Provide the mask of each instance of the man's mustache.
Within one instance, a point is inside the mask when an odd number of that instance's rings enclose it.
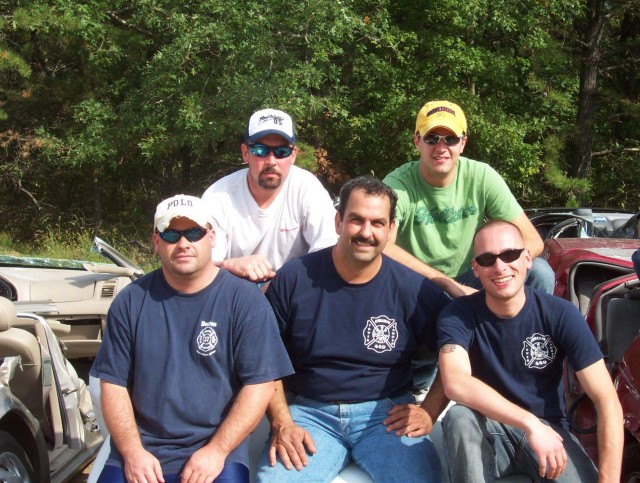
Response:
[[[367,244],[371,246],[377,246],[378,242],[372,237],[368,238],[364,238],[363,236],[358,235],[352,238],[352,243],[358,243]]]
[[[280,173],[274,169],[272,168],[266,168],[262,170],[260,174],[272,174],[279,175]]]

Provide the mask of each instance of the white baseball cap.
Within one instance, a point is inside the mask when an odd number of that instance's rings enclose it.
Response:
[[[250,118],[246,129],[245,138],[245,142],[252,143],[265,136],[271,134],[276,134],[281,136],[290,143],[295,143],[295,129],[291,117],[283,111],[272,109],[266,109],[255,112]]]
[[[164,232],[174,218],[182,217],[187,218],[193,221],[203,228],[213,228],[213,218],[204,201],[200,198],[188,195],[180,194],[165,200],[158,204],[154,218],[154,228],[160,232]]]

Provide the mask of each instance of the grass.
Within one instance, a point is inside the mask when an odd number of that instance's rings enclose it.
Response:
[[[85,230],[75,231],[64,231],[53,229],[46,229],[41,232],[37,233],[32,241],[28,242],[15,241],[9,233],[0,231],[0,254],[6,255],[78,260],[103,263],[108,261],[107,259],[92,249],[94,235]],[[150,239],[144,240],[134,240],[122,243],[117,234],[111,233],[100,237],[142,268],[146,273],[158,267],[159,265],[152,248]]]

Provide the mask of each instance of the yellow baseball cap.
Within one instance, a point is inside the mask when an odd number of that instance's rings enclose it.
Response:
[[[416,127],[415,131],[420,133],[423,136],[435,128],[442,127],[450,130],[458,136],[466,135],[467,131],[467,124],[465,116],[461,108],[456,104],[446,101],[432,101],[425,104],[418,113],[416,121]]]

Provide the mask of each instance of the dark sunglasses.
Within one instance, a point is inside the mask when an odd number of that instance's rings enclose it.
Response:
[[[435,134],[426,134],[423,138],[424,142],[431,145],[437,145],[442,139],[446,146],[452,146],[456,145],[460,142],[462,138],[454,135],[447,135],[443,136]]]
[[[288,145],[274,146],[269,146],[262,144],[249,144],[248,147],[249,151],[254,155],[260,158],[265,158],[272,152],[277,159],[283,159],[291,156],[293,151],[293,147]]]
[[[519,258],[525,249],[526,248],[520,249],[509,249],[502,252],[498,254],[486,253],[479,255],[475,257],[475,261],[481,266],[485,267],[489,267],[493,266],[498,258],[505,263],[509,263],[513,262]]]
[[[164,241],[170,244],[174,244],[178,242],[183,235],[188,242],[194,243],[200,240],[207,234],[208,230],[204,228],[200,227],[194,227],[184,230],[168,229],[163,232],[158,232],[159,237]]]

